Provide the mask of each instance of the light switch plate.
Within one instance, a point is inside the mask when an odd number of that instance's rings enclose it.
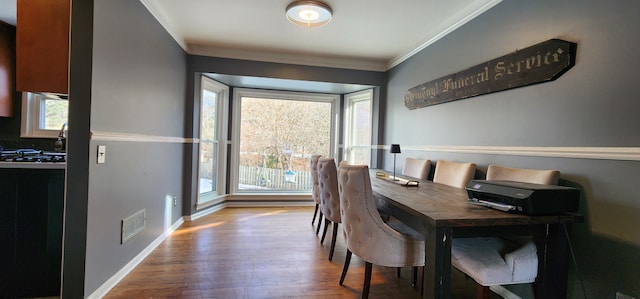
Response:
[[[103,164],[105,163],[106,155],[106,145],[98,145],[97,158],[97,163],[99,164]]]

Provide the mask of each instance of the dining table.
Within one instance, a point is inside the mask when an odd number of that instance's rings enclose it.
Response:
[[[570,236],[571,224],[584,221],[582,214],[566,213],[550,215],[528,215],[510,212],[506,212],[472,204],[465,189],[457,188],[427,180],[417,180],[413,178],[398,176],[398,180],[386,171],[370,168],[370,177],[373,194],[379,211],[384,215],[397,219],[421,234],[425,242],[425,262],[423,292],[425,298],[451,298],[451,247],[453,238],[482,237],[496,236],[505,237],[527,236],[533,238],[537,248],[538,260],[538,274],[534,285],[536,298],[566,298],[570,255]]]

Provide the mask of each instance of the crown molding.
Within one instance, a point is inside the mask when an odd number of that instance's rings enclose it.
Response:
[[[186,53],[188,48],[186,41],[182,38],[180,34],[176,33],[173,29],[175,26],[169,22],[167,17],[163,10],[159,7],[155,5],[153,1],[147,0],[139,0],[147,9],[152,15],[170,35],[180,46]]]
[[[390,60],[386,68],[388,70],[398,65],[442,38],[454,31],[465,24],[493,7],[503,1],[501,0],[493,0],[488,2],[484,5],[474,10],[469,12],[464,12],[460,14],[464,16],[459,20],[453,24],[440,30],[438,34],[428,39],[421,44],[416,48],[409,51],[402,55]]]

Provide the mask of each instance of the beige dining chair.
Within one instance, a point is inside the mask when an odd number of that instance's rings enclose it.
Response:
[[[535,169],[513,168],[494,165],[489,165],[487,171],[486,180],[505,180],[529,183],[552,185],[557,185],[559,179],[560,173],[558,170],[539,170]]]
[[[312,155],[310,158],[310,168],[312,176],[312,197],[315,202],[315,208],[313,217],[312,221],[312,225],[314,223],[319,210],[320,210],[320,216],[318,219],[318,226],[316,232],[318,235],[321,224],[323,216],[322,212],[319,208],[321,201],[319,193],[319,188],[317,168],[318,161],[321,155]]]
[[[340,199],[338,189],[337,174],[337,170],[334,158],[320,158],[318,161],[317,168],[319,187],[319,192],[321,200],[321,210],[325,217],[324,228],[320,243],[323,244],[329,223],[332,223],[333,229],[332,240],[328,259],[331,261],[334,253],[339,223],[341,223],[340,204]]]
[[[403,175],[413,177],[419,179],[426,180],[428,176],[429,172],[431,168],[431,161],[424,159],[417,159],[408,157],[405,161],[402,172]]]
[[[538,266],[537,248],[531,238],[515,239],[509,239],[494,237],[484,238],[460,238],[452,240],[452,250],[451,261],[453,266],[476,281],[479,285],[478,298],[489,298],[490,287],[494,285],[504,285],[530,283],[534,282],[537,276]],[[488,165],[486,180],[503,180],[552,185],[556,185],[559,179],[560,174],[559,170],[541,170],[505,167],[494,165]]]
[[[338,187],[340,198],[340,206],[347,253],[340,281],[341,286],[344,282],[352,254],[356,255],[365,261],[365,274],[362,298],[368,298],[372,268],[372,264],[390,267],[424,267],[425,253],[425,244],[423,240],[410,237],[395,230],[383,222],[377,210],[372,190],[368,167],[364,165],[341,165],[338,171]]]
[[[409,157],[405,159],[402,171],[402,175],[415,178],[417,179],[426,180],[431,168],[431,161],[427,159],[417,159]],[[384,222],[395,230],[407,235],[417,238],[424,239],[422,235],[405,224],[379,210]],[[413,272],[413,284],[416,284],[417,273]],[[397,268],[397,276],[400,277],[400,268]]]
[[[458,188],[465,188],[469,181],[474,178],[476,166],[474,163],[455,162],[443,160],[438,160],[436,164],[434,175],[433,182],[447,185]]]

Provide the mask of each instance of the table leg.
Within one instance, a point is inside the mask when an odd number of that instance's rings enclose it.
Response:
[[[567,294],[568,275],[568,271],[570,256],[568,245],[568,241],[563,228],[562,224],[550,224],[546,226],[546,233],[542,241],[544,242],[538,248],[539,263],[538,274],[535,285],[536,298],[566,298]],[[570,225],[566,223],[568,231],[570,229]]]
[[[428,298],[432,299],[439,298],[450,298],[451,294],[451,250],[452,230],[449,228],[435,228],[429,227],[427,233],[425,243],[425,264],[424,285],[424,298]]]

